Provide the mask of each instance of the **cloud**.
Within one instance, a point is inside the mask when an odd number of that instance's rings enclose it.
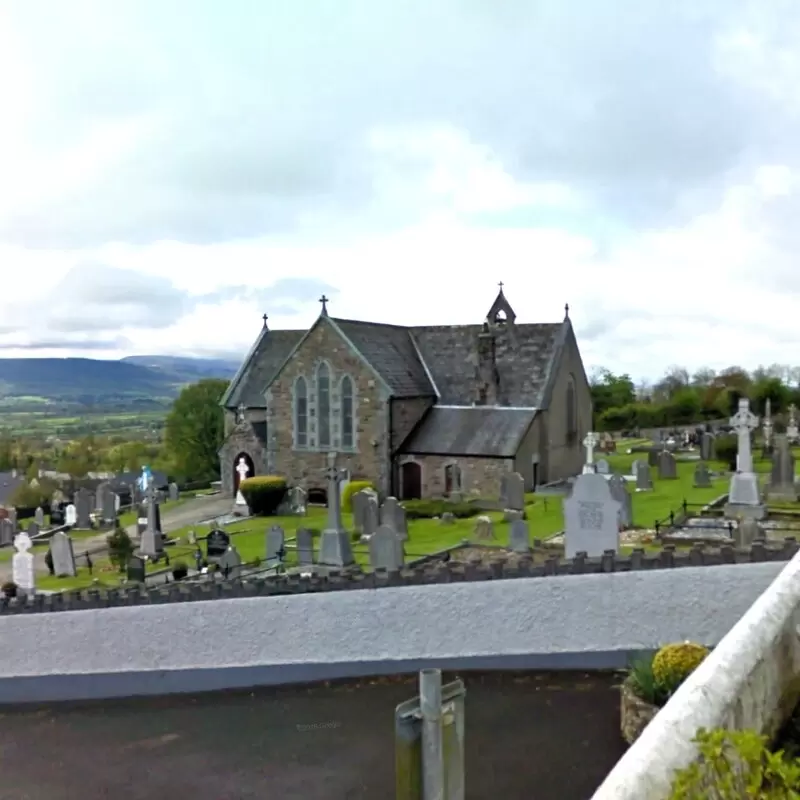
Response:
[[[668,364],[791,363],[800,344],[792,321],[800,290],[796,260],[800,206],[800,55],[800,9],[785,0],[716,0],[585,5],[580,14],[556,0],[494,4],[446,0],[434,4],[312,0],[305,3],[125,0],[74,0],[67,9],[46,0],[7,0],[0,12],[0,88],[8,121],[0,131],[0,260],[6,304],[0,323],[0,347],[102,341],[107,352],[245,352],[268,315],[270,327],[304,328],[315,320],[322,292],[337,316],[412,324],[479,322],[503,279],[521,321],[558,320],[567,301],[586,362],[653,377]]]

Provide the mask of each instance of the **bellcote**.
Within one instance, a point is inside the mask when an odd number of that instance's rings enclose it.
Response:
[[[499,292],[486,317],[486,321],[490,326],[506,324],[513,324],[516,318],[516,314],[505,296],[503,289],[503,282],[499,282]]]

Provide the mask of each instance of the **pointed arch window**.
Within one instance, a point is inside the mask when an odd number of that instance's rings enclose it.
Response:
[[[450,495],[454,493],[460,493],[462,490],[462,476],[461,469],[457,463],[451,463],[444,466],[444,472],[445,494]]]
[[[571,377],[567,385],[566,396],[566,445],[574,445],[577,441],[577,410],[574,381]]]
[[[342,378],[340,391],[341,395],[341,440],[343,449],[353,449],[354,445],[354,388],[352,379],[346,375]]]
[[[301,375],[296,379],[294,388],[295,400],[295,417],[294,421],[295,437],[295,445],[299,448],[305,448],[308,444],[308,392],[306,379]]]
[[[330,370],[326,363],[321,363],[317,370],[317,404],[318,426],[318,444],[320,448],[330,448],[331,444],[331,391],[330,380],[331,382]]]

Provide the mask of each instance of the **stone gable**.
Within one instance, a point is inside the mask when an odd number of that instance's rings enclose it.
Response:
[[[269,438],[271,470],[287,477],[288,481],[310,488],[325,487],[324,473],[328,449],[340,453],[339,466],[349,469],[352,475],[373,480],[384,491],[388,483],[387,394],[384,385],[375,373],[338,333],[331,323],[323,318],[301,344],[270,385],[267,395],[267,421],[271,433]],[[316,369],[323,360],[331,370],[331,448],[317,448]],[[348,452],[342,448],[340,423],[341,403],[339,387],[343,375],[348,375],[354,383],[354,448]],[[293,434],[295,406],[295,380],[302,375],[306,379],[308,390],[308,447],[296,447]]]

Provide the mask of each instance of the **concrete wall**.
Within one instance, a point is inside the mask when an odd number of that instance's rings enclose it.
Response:
[[[389,588],[378,591],[331,592],[296,596],[267,597],[0,617],[0,640],[8,644],[0,650],[0,704],[188,692],[415,671],[428,665],[449,669],[606,669],[626,666],[631,653],[658,648],[659,644],[688,638],[715,645],[781,571],[780,562],[700,568]]]
[[[799,553],[733,627],[709,656],[681,687],[616,766],[594,796],[593,800],[661,800],[668,797],[674,773],[692,762],[698,753],[692,741],[699,728],[751,729],[773,736],[794,707],[800,693],[800,559]]]

